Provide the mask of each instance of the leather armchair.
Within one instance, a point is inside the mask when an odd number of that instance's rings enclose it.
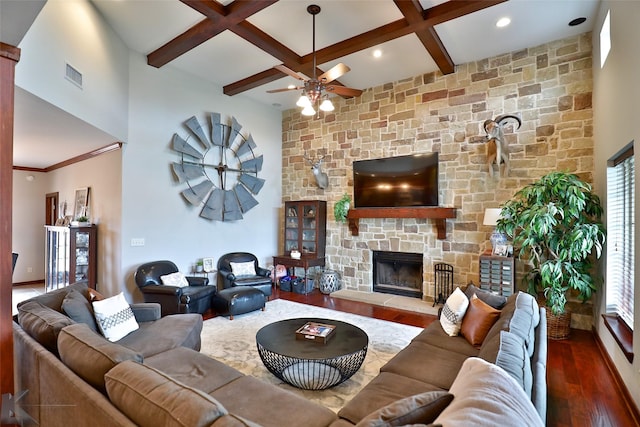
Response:
[[[267,299],[272,293],[271,271],[258,265],[258,260],[254,254],[243,252],[235,252],[226,254],[220,257],[217,264],[218,276],[223,288],[229,288],[237,286],[251,286],[263,292]],[[256,274],[250,275],[237,276],[233,274],[230,262],[238,263],[253,262]]]
[[[161,276],[180,271],[172,261],[162,260],[141,264],[136,271],[134,277],[136,284],[144,296],[144,302],[160,303],[162,316],[184,313],[204,313],[211,308],[211,301],[213,296],[217,291],[217,287],[210,285],[207,277],[186,277],[190,286],[180,287],[162,284]]]

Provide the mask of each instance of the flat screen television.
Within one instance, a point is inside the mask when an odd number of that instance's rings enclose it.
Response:
[[[354,208],[375,207],[405,207],[438,206],[438,152],[365,160],[353,161],[354,187]]]

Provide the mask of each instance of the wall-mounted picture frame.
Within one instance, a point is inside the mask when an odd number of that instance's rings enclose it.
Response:
[[[75,194],[74,202],[75,201],[74,208],[74,212],[73,219],[84,216],[87,216],[87,210],[89,199],[89,186],[84,188],[76,189]]]
[[[214,259],[212,258],[204,258],[202,259],[203,265],[203,270],[208,273],[214,271]]]

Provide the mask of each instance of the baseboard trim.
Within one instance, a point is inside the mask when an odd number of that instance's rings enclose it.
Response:
[[[594,326],[592,330],[597,346],[603,358],[608,369],[611,373],[617,386],[621,392],[625,404],[635,422],[635,425],[640,425],[640,412],[619,373],[615,365],[609,355]]]
[[[39,279],[41,280],[30,281],[22,282],[18,282],[12,283],[12,286],[18,286],[35,285],[39,285],[43,283],[44,283],[44,279]]]

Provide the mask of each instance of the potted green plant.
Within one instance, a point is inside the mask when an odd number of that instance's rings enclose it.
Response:
[[[342,197],[334,206],[334,216],[336,221],[342,223],[346,222],[348,212],[350,207],[351,202],[351,198],[346,192]]]
[[[600,257],[606,234],[601,218],[603,210],[598,196],[592,192],[591,186],[572,173],[553,172],[519,190],[514,197],[503,205],[497,229],[513,239],[514,254],[527,261],[530,267],[523,279],[528,288],[528,292],[534,295],[542,294],[546,301],[550,330],[556,320],[566,326],[559,329],[557,339],[569,337],[570,313],[565,308],[569,291],[574,289],[582,301],[587,301],[598,288],[599,282],[592,274],[592,261],[594,253],[596,258]]]
[[[89,225],[89,218],[85,216],[78,216],[72,223],[71,225],[80,226],[84,226]]]

